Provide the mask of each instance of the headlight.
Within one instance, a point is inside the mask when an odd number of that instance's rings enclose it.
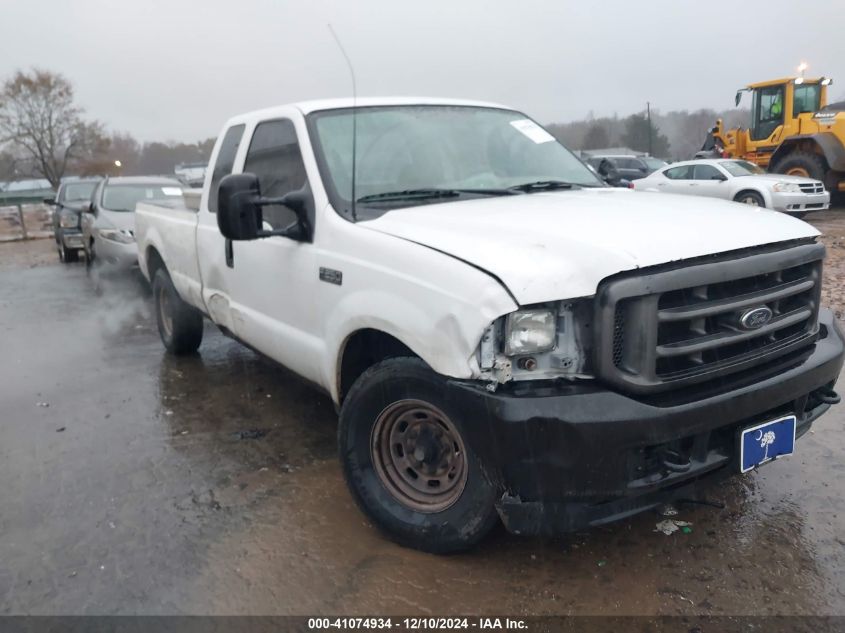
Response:
[[[773,185],[773,190],[776,192],[797,193],[801,192],[800,186],[796,183],[784,182],[778,182]]]
[[[504,353],[510,356],[548,351],[554,348],[556,340],[556,311],[545,309],[537,310],[523,310],[512,313],[507,316],[505,327],[505,339]]]
[[[60,212],[59,223],[60,227],[65,228],[74,228],[78,227],[79,223],[79,217],[76,213],[70,212]]]
[[[104,239],[124,244],[135,243],[135,238],[129,231],[113,229],[102,229],[98,231],[100,237]]]

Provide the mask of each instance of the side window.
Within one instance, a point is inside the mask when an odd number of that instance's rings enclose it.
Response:
[[[770,86],[755,90],[755,102],[752,106],[755,112],[757,124],[752,128],[752,140],[762,140],[768,138],[783,121],[783,86]]]
[[[208,208],[211,213],[217,213],[218,186],[221,179],[232,172],[237,151],[244,133],[245,124],[233,125],[228,129],[224,136],[213,170],[209,193]]]
[[[711,165],[702,164],[694,166],[694,180],[723,180],[724,178],[720,171]]]
[[[815,112],[819,109],[820,95],[820,86],[817,84],[794,85],[793,114],[797,116],[798,114]]]
[[[692,165],[686,165],[669,169],[663,172],[667,178],[675,180],[686,180],[692,178]]]
[[[294,124],[288,120],[274,120],[260,123],[256,128],[251,141],[244,166],[244,172],[254,173],[258,178],[262,197],[280,197],[302,188],[306,183],[306,173],[299,147]],[[297,220],[295,213],[286,207],[279,205],[268,205],[263,208],[263,219],[275,229],[285,229]]]

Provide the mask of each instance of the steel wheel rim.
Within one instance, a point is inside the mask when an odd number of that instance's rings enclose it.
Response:
[[[757,200],[754,196],[747,196],[742,199],[744,204],[746,204],[750,206],[760,206],[758,201]]]
[[[168,337],[172,337],[172,317],[170,313],[170,300],[165,288],[163,286],[159,288],[158,300],[159,312],[163,329]]]
[[[466,485],[468,471],[464,443],[456,427],[444,413],[429,403],[418,400],[407,399],[395,402],[388,406],[377,416],[371,436],[371,455],[377,476],[388,491],[399,503],[412,510],[425,513],[440,512],[452,506],[460,497]]]

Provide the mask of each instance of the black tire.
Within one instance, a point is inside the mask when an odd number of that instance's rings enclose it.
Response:
[[[196,352],[202,342],[203,332],[203,318],[200,312],[183,301],[179,296],[168,274],[164,269],[160,268],[156,273],[153,280],[153,292],[158,330],[162,341],[168,352],[175,355],[183,355]]]
[[[346,481],[359,507],[388,537],[402,545],[429,552],[442,554],[472,548],[489,532],[499,519],[494,505],[498,495],[498,488],[488,480],[472,447],[466,441],[463,421],[445,396],[447,389],[444,379],[417,358],[393,358],[381,362],[368,369],[353,385],[342,406],[338,434],[339,453]],[[442,466],[446,454],[448,476],[438,475],[447,483],[443,488],[433,489],[435,496],[418,501],[427,494],[413,489],[414,500],[398,488],[408,483],[392,484],[407,478],[398,467],[393,470],[393,480],[385,471],[387,461],[418,459],[423,478],[435,477],[422,470]],[[406,409],[393,428],[400,429],[403,422],[416,449],[405,454],[392,434],[378,432],[390,411],[400,411]],[[420,411],[434,412],[432,417],[419,424]],[[415,483],[424,487],[432,483],[421,480]],[[411,419],[410,427],[402,416]],[[433,427],[437,438],[430,431]]]
[[[752,206],[755,206],[765,208],[765,202],[762,196],[757,192],[749,190],[739,192],[735,197],[734,201]]]
[[[93,239],[92,239],[89,244],[84,250],[85,261],[86,269],[86,274],[91,274],[94,264],[96,257]]]
[[[778,160],[771,170],[773,173],[787,174],[791,172],[804,172],[802,173],[793,173],[793,175],[805,176],[820,181],[824,181],[827,170],[827,166],[823,157],[809,152],[793,152]]]

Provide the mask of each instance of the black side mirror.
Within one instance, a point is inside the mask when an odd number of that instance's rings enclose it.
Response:
[[[261,206],[255,203],[260,197],[260,190],[258,178],[253,174],[232,174],[225,177],[219,182],[217,219],[219,229],[224,237],[233,240],[253,240],[258,238],[262,225],[263,220]]]
[[[252,240],[265,237],[280,236],[309,241],[311,237],[310,225],[306,212],[306,202],[308,198],[307,187],[278,198],[261,198],[259,179],[254,173],[230,174],[219,182],[217,220],[222,236],[234,241]],[[275,230],[271,231],[263,230],[263,219],[262,206],[279,205],[289,207],[297,216],[297,224],[293,229]]]

